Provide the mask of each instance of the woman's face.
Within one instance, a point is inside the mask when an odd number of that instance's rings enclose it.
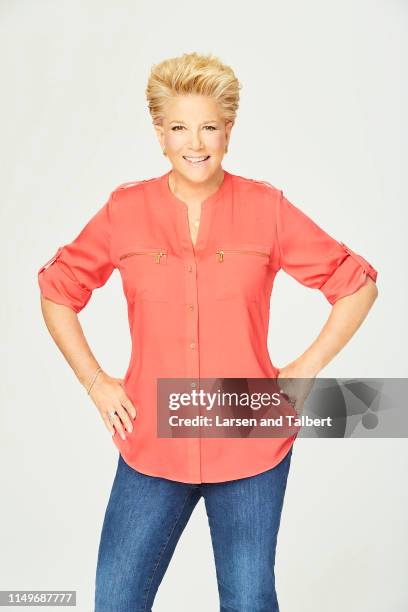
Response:
[[[197,95],[176,96],[167,101],[162,125],[155,126],[161,146],[165,150],[174,170],[189,181],[199,183],[209,181],[213,177],[219,174],[226,147],[229,142],[231,129],[233,125],[231,121],[227,123],[221,115],[217,101],[213,98]],[[197,161],[192,160],[188,158],[195,158]],[[207,158],[203,161],[198,161],[203,158]]]

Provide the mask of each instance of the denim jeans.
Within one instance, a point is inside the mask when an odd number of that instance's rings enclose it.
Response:
[[[277,537],[293,447],[277,466],[257,475],[219,483],[190,484],[142,474],[129,466],[120,455],[114,480],[103,523],[97,562],[95,586],[95,612],[151,612],[155,596],[182,533],[198,501],[203,495],[209,526],[214,555],[221,612],[279,612],[274,571]]]

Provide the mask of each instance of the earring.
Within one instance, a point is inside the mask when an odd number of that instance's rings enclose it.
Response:
[[[229,152],[228,151],[228,145],[226,145],[225,149],[225,153]]]
[[[165,155],[167,155],[166,150],[167,149],[163,149],[162,153],[163,151],[163,155],[167,156]]]

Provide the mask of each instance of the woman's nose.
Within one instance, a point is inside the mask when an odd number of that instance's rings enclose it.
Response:
[[[200,150],[202,147],[202,143],[200,137],[198,133],[196,134],[193,133],[190,140],[190,146],[192,150]]]

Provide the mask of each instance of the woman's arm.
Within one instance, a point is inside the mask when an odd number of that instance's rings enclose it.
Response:
[[[77,315],[88,303],[94,290],[106,283],[116,266],[111,256],[112,210],[115,192],[112,192],[107,201],[89,220],[72,242],[59,247],[53,257],[38,269],[38,281],[41,293],[41,308],[46,325],[52,337],[79,380],[87,391],[94,380],[90,395],[98,409],[106,426],[111,433],[115,433],[114,425],[124,440],[125,438],[124,426],[131,432],[132,424],[129,415],[134,419],[137,411],[124,391],[122,379],[112,378],[102,371],[94,378],[99,366],[86,340]],[[109,419],[109,412],[117,411],[111,425]]]
[[[320,290],[332,306],[328,319],[315,341],[295,360],[280,370],[279,376],[283,378],[314,378],[348,342],[363,322],[378,294],[376,282],[378,272],[368,261],[345,244],[336,240],[300,209],[290,202],[280,190],[276,206],[276,235],[280,258],[280,267],[304,286]]]
[[[82,385],[88,390],[99,364],[93,354],[85,337],[76,312],[68,306],[56,303],[41,295],[41,309],[48,331]],[[134,419],[136,415],[136,410],[131,401],[127,396],[122,385],[122,379],[112,378],[102,370],[98,375],[91,389],[90,396],[99,411],[106,426],[113,436],[115,432],[114,426],[124,440],[125,438],[124,426],[132,432],[132,423],[129,415]],[[113,411],[118,412],[111,425],[108,414]]]
[[[376,283],[368,276],[365,284],[353,294],[338,299],[333,305],[329,316],[318,337],[297,359],[280,370],[279,376],[283,378],[311,378],[316,376],[335,356],[348,342],[356,332],[366,317],[378,295],[378,289]]]

